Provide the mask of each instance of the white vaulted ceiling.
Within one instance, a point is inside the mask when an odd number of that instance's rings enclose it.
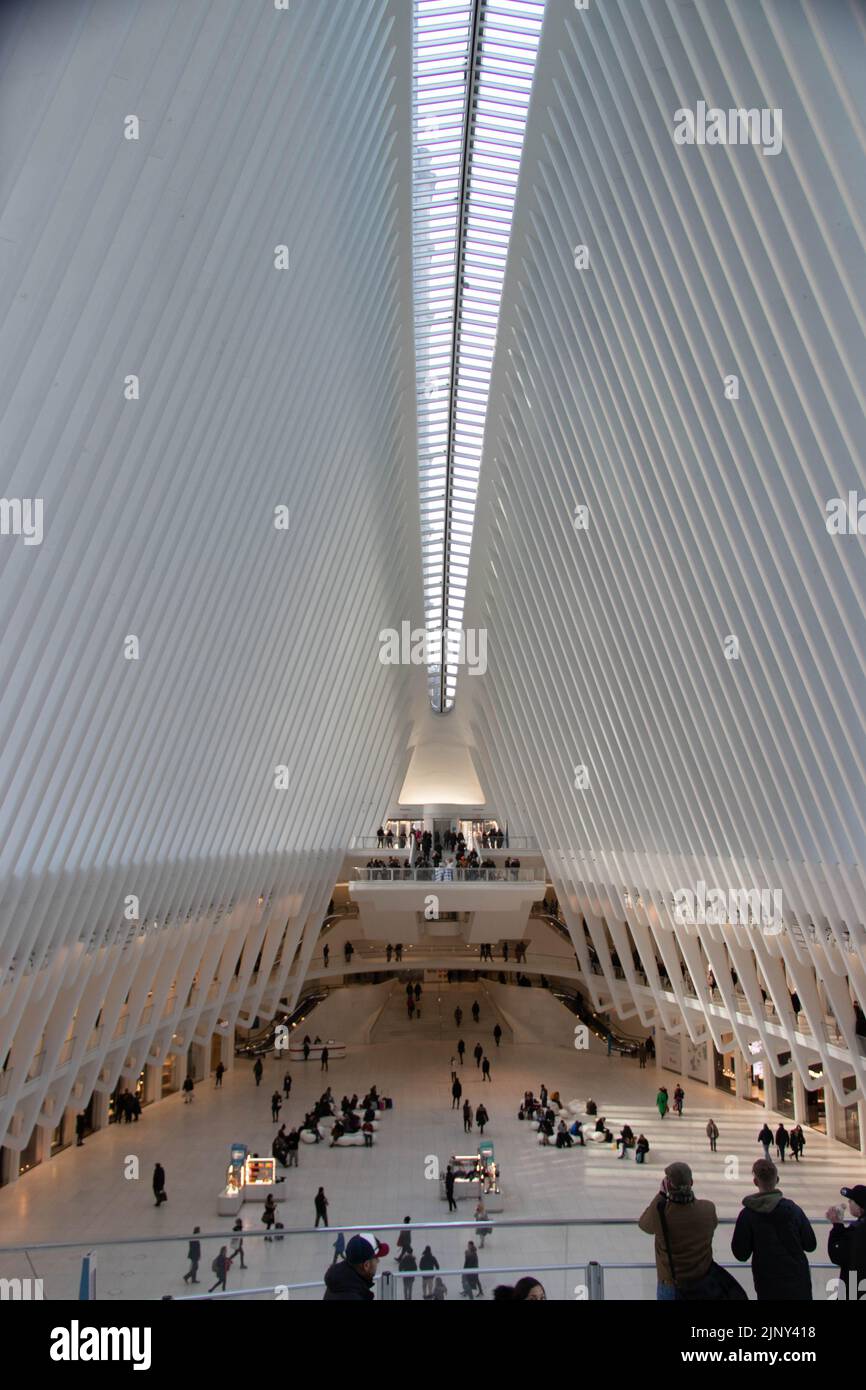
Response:
[[[1,537],[3,663],[0,687],[0,979],[0,1143],[25,1144],[31,1128],[172,1052],[297,993],[304,969],[289,972],[297,949],[308,958],[346,846],[395,800],[406,769],[412,669],[379,663],[379,629],[421,619],[411,268],[411,16],[404,0],[352,0],[351,6],[293,0],[288,12],[242,0],[70,0],[62,4],[4,6],[0,26],[0,425],[4,498],[43,498],[44,542]],[[128,115],[139,117],[140,139],[123,138]],[[139,638],[140,660],[123,659],[128,636]],[[125,399],[124,381],[139,376],[140,399]],[[139,898],[140,920],[124,916],[128,896]],[[289,269],[275,268],[276,247],[287,246]],[[288,531],[275,529],[278,506],[288,507]],[[286,767],[287,791],[275,788],[276,768]]]
[[[480,773],[490,800],[540,839],[586,969],[585,916],[605,973],[592,987],[606,1003],[698,1038],[734,1033],[741,1046],[760,1035],[773,1063],[790,1051],[802,1076],[819,1060],[840,1099],[840,1077],[856,1071],[860,1097],[866,1089],[866,1063],[855,1035],[851,992],[866,1003],[866,835],[864,693],[866,578],[862,537],[829,535],[824,505],[866,487],[863,451],[866,344],[866,12],[861,4],[731,0],[696,4],[607,0],[581,11],[566,3],[548,6],[527,130],[489,407],[466,623],[489,630],[489,674],[482,682],[461,677],[457,699],[471,699]],[[781,890],[786,929],[775,937],[748,926],[687,929],[672,920],[671,897],[704,881],[708,887]],[[703,100],[720,108],[782,108],[784,149],[775,157],[750,146],[679,146],[673,139],[675,112]],[[760,990],[765,987],[781,1019],[777,1033],[764,1027]],[[724,999],[711,1010],[704,979],[711,963]],[[795,1026],[787,989],[797,990],[808,1027]],[[734,961],[750,1007],[735,998],[727,967]],[[602,920],[606,921],[624,970],[613,969]],[[655,958],[667,962],[673,988],[660,985]],[[739,400],[725,398],[724,377],[739,378]],[[693,980],[680,983],[677,956],[685,958]],[[725,658],[730,636],[739,640],[739,659]],[[634,948],[647,972],[648,987],[635,971]]]

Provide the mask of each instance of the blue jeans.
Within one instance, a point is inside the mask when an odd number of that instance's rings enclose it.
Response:
[[[657,1301],[674,1301],[679,1299],[679,1295],[674,1285],[662,1283],[660,1280],[657,1284]]]

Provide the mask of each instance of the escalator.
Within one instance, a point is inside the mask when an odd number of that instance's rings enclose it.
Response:
[[[606,1016],[596,1013],[580,992],[568,987],[554,986],[549,990],[561,1003],[579,1018],[600,1041],[606,1042],[609,1030],[612,1040],[612,1052],[629,1057],[636,1057],[640,1044],[645,1041],[645,1037],[629,1035],[614,1027]]]
[[[235,1056],[250,1058],[258,1056],[273,1050],[277,1027],[288,1027],[290,1034],[293,1027],[299,1025],[319,1003],[328,997],[328,989],[309,990],[297,1004],[294,1010],[278,1014],[265,1028],[250,1036],[244,1042],[235,1044]]]

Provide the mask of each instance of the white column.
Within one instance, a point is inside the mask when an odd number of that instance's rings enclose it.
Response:
[[[795,1122],[804,1125],[808,1124],[807,1111],[806,1089],[799,1074],[795,1072],[792,1077],[793,1083],[794,1116]]]

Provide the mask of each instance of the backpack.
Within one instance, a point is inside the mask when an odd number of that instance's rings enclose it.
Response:
[[[211,1271],[218,1275],[221,1272],[220,1269],[219,1257],[218,1256],[213,1259],[211,1266]]]

